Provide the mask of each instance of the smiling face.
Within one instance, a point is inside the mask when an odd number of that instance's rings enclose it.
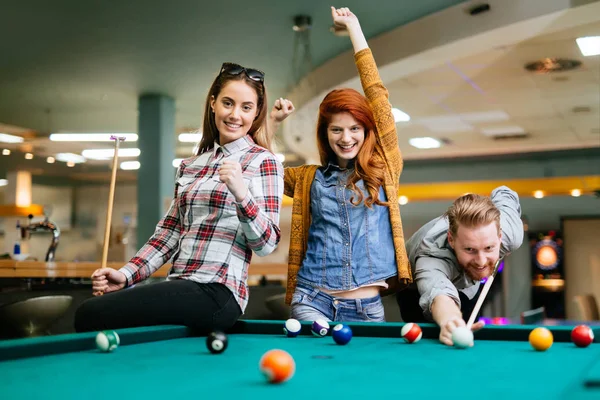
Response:
[[[355,158],[359,152],[364,142],[365,134],[365,129],[350,113],[346,112],[338,113],[332,115],[330,122],[327,128],[327,136],[329,145],[337,157],[338,165],[343,168],[347,167],[349,162]]]
[[[448,233],[448,240],[455,253],[460,265],[468,276],[474,280],[479,280],[488,277],[492,274],[495,264],[499,257],[501,241],[501,235],[495,222],[489,224],[472,227],[467,227],[459,225],[455,235],[449,230]]]
[[[242,80],[232,80],[225,84],[217,97],[211,99],[211,108],[215,118],[215,124],[219,133],[219,144],[222,145],[232,142],[246,135],[250,129],[258,114],[258,96],[255,89]]]

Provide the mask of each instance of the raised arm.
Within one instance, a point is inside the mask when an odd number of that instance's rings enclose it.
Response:
[[[371,106],[376,124],[378,140],[383,150],[384,156],[390,170],[395,174],[394,181],[398,181],[402,172],[403,162],[399,147],[395,121],[389,101],[389,95],[379,75],[376,63],[370,50],[357,17],[346,8],[336,9],[332,8],[332,16],[335,30],[347,30],[353,45],[355,59],[363,90]]]
[[[501,257],[517,249],[522,245],[524,234],[524,230],[523,223],[521,219],[521,209],[518,194],[506,186],[502,186],[493,190],[491,196],[491,200],[500,211],[501,215],[502,243],[502,252]]]

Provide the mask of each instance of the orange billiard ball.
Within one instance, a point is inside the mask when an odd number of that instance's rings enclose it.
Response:
[[[275,349],[267,352],[261,357],[259,365],[261,371],[270,383],[280,383],[288,380],[295,374],[295,362],[291,355],[283,350]]]
[[[548,349],[552,346],[553,342],[553,336],[550,330],[543,327],[539,327],[532,330],[529,335],[529,341],[531,345],[535,350],[540,351],[544,351]]]

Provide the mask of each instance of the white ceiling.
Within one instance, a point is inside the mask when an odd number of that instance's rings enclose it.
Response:
[[[411,115],[411,121],[397,123],[401,149],[406,160],[579,148],[600,147],[600,56],[583,57],[574,41],[579,36],[600,35],[600,14],[583,18],[575,13],[569,18],[580,19],[581,23],[572,22],[569,29],[560,30],[549,28],[524,40],[501,46],[489,45],[483,51],[469,52],[461,45],[467,57],[446,55],[433,61],[429,60],[424,48],[414,73],[403,74],[390,53],[389,58],[380,48],[375,52],[392,104]],[[67,122],[67,126],[95,127],[106,126],[108,130],[134,126],[137,118],[136,101],[139,88],[128,87],[137,83],[121,71],[110,87],[110,94],[107,98],[97,84],[110,78],[110,67],[95,80],[84,74],[85,60],[77,60],[79,68],[70,82],[61,76],[60,87],[51,90],[43,85],[43,76],[37,76],[35,81],[42,91],[39,97],[28,94],[15,99],[20,108],[33,110],[32,120],[37,128],[0,124],[0,132],[17,134],[27,138],[24,144],[2,144],[0,148],[12,149],[14,156],[31,150],[38,161],[36,172],[41,174],[44,167],[39,161],[60,152],[80,153],[87,148],[109,148],[111,143],[76,143],[52,142],[47,139],[48,126],[60,131],[61,120]],[[473,31],[473,37],[486,32],[485,25],[500,20],[512,12],[514,21],[520,21],[527,12],[519,0],[492,0],[492,13],[476,18],[471,25],[466,27],[452,19],[451,12],[465,18],[465,8],[471,1],[443,10],[447,6],[459,2],[438,0],[424,5],[423,9],[438,7],[440,12],[374,38],[373,43],[387,35],[412,29],[419,23],[438,41],[443,35],[442,22],[433,25],[428,18],[442,20],[457,31]],[[42,172],[47,175],[68,176],[78,179],[106,178],[109,161],[89,161],[86,165],[71,168],[56,164]],[[525,70],[524,65],[548,57],[558,57],[578,60],[583,63],[578,70],[549,74],[536,74]],[[178,99],[178,115],[188,115],[184,119],[178,117],[177,133],[195,127],[193,121],[200,121],[198,104],[202,102],[203,95],[190,96],[188,87],[185,95]],[[483,134],[482,129],[515,126],[522,127],[529,137],[516,140],[495,140]],[[324,50],[321,35],[331,39],[331,33],[313,32],[312,41],[321,59],[337,54],[346,38],[337,38]],[[314,122],[301,116],[288,119],[285,131],[300,131],[307,137],[314,137]],[[311,159],[310,143],[292,144],[286,139],[287,161]],[[440,149],[419,150],[407,144],[409,138],[424,136],[447,140]],[[16,93],[32,70],[26,68],[24,76],[14,80],[0,79],[1,93]],[[568,6],[566,0],[528,0],[533,11],[552,3],[557,10]],[[57,104],[71,104],[57,115],[54,111],[40,112],[50,101],[53,92],[57,95]],[[200,88],[207,80],[206,74],[215,75],[211,63],[204,63],[202,77],[195,76],[195,85]],[[178,143],[177,157],[186,157],[192,154],[193,144]],[[384,18],[373,11],[366,8],[362,10],[371,23]],[[110,55],[110,46],[104,43],[93,56]],[[168,75],[177,88],[184,88],[179,80],[159,68],[163,77]],[[285,75],[277,70],[277,89],[281,92]],[[282,62],[277,58],[267,63],[272,72]],[[113,104],[118,110],[111,114],[109,106],[95,107],[102,102]],[[44,69],[61,57],[55,56],[44,61]],[[61,75],[65,72],[65,60],[59,63]],[[23,116],[15,108],[14,119],[21,120]],[[306,111],[314,119],[316,106]],[[125,142],[121,147],[135,147],[137,143]],[[397,71],[401,78],[385,79],[393,74]],[[9,104],[0,92],[0,104]],[[191,64],[184,68],[186,75],[193,69]],[[45,79],[60,78],[51,72]],[[277,25],[278,32],[290,21]],[[454,39],[448,36],[444,43],[452,43]],[[577,106],[588,111],[573,112]],[[93,15],[87,15],[86,20],[93,21]],[[268,1],[261,1],[262,6],[268,7]],[[329,61],[335,63],[343,54]],[[599,1],[582,1],[599,5]],[[154,76],[148,70],[144,77]],[[34,90],[28,83],[22,87]],[[419,9],[412,13],[417,17]],[[322,97],[313,99],[318,103]]]
[[[517,45],[491,50],[465,58],[459,59],[387,84],[391,103],[411,115],[411,121],[397,123],[401,147],[406,158],[416,158],[507,153],[515,151],[538,151],[554,149],[600,147],[600,56],[583,57],[575,41],[577,37],[593,34],[600,35],[600,22],[557,33],[540,36]],[[525,64],[548,57],[558,57],[582,61],[581,67],[576,70],[543,74],[530,72],[524,68]],[[520,126],[529,136],[525,138],[497,140],[482,133],[485,128],[502,128]],[[450,144],[437,149],[420,150],[408,145],[408,139],[413,137],[430,137],[449,140]]]

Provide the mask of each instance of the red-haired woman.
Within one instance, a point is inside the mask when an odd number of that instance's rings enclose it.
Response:
[[[395,289],[413,281],[405,249],[398,199],[399,180],[403,164],[398,144],[396,128],[387,91],[380,79],[376,65],[356,16],[346,8],[336,9],[332,7],[332,18],[337,29],[347,30],[353,45],[356,63],[365,96],[352,89],[334,90],[326,96],[320,106],[317,127],[317,138],[322,166],[309,165],[285,169],[285,194],[293,198],[292,227],[290,246],[286,303],[291,305],[292,318],[311,321],[322,319],[329,321],[385,321],[381,292],[392,293]],[[287,99],[277,106],[290,109]]]

